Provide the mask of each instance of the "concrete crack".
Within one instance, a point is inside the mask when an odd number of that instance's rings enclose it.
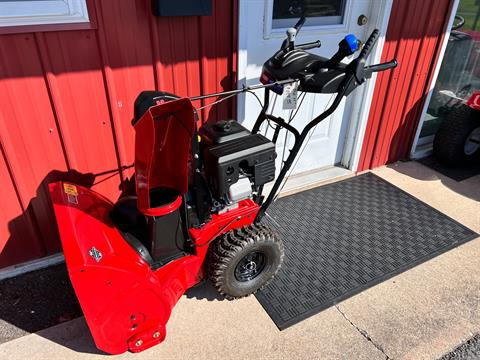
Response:
[[[386,354],[382,346],[374,341],[370,336],[367,331],[362,329],[353,323],[339,307],[338,305],[334,305],[337,310],[343,317],[346,321],[350,323],[350,325],[354,328],[368,341],[378,350],[386,357],[385,360],[394,360]]]

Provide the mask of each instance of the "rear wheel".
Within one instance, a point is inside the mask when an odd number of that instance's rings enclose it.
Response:
[[[434,153],[438,160],[448,165],[454,166],[467,163],[473,160],[480,155],[480,121],[478,118],[478,112],[463,104],[449,113],[442,123],[434,139]]]
[[[283,261],[284,255],[284,248],[282,242],[275,232],[263,225],[253,225],[231,231],[219,238],[212,246],[210,250],[208,268],[209,277],[215,288],[228,299],[240,298],[254,293],[265,286],[277,273]]]

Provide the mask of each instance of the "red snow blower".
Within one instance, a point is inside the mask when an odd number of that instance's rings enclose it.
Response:
[[[166,325],[173,307],[186,290],[207,278],[226,299],[235,299],[250,295],[263,287],[274,277],[283,262],[284,248],[279,236],[260,221],[276,196],[287,173],[311,130],[335,111],[341,101],[375,72],[395,68],[396,61],[366,67],[366,61],[378,37],[378,30],[374,30],[356,59],[346,65],[340,61],[359,50],[360,42],[352,35],[347,35],[339,44],[339,51],[330,60],[306,51],[320,46],[320,41],[298,45],[293,40],[306,19],[302,17],[295,27],[287,31],[288,37],[278,52],[264,63],[260,84],[236,90],[190,98],[180,98],[172,94],[155,91],[142,92],[136,100],[133,124],[135,131],[135,172],[115,204],[96,192],[76,184],[64,182],[50,183],[50,191],[70,278],[97,347],[108,353],[139,352],[163,341],[166,335]],[[208,97],[224,98],[265,88],[263,107],[251,132],[236,121],[226,120],[196,128],[196,111],[191,102]],[[268,113],[271,92],[281,93],[285,85],[294,83],[300,92],[336,94],[330,107],[309,122],[301,132],[288,121]],[[294,136],[294,144],[275,179],[275,145],[281,129],[285,129]],[[272,140],[258,132],[265,121],[274,128]],[[264,184],[275,181],[268,196],[262,195]]]

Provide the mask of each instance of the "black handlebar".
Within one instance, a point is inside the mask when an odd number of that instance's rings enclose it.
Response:
[[[356,46],[359,42],[352,34],[350,38],[345,37],[339,44],[339,50],[329,59],[323,62],[319,62],[320,66],[310,66],[309,71],[315,72],[321,68],[324,72],[330,70],[338,71],[350,74],[355,78],[355,86],[362,84],[371,77],[373,72],[383,71],[397,67],[397,61],[393,60],[389,62],[370,66],[366,66],[367,59],[372,51],[379,37],[379,29],[374,29],[363,46],[358,56],[347,65],[339,66],[340,62],[346,57],[356,52],[358,47]],[[317,48],[321,46],[321,41],[317,41],[298,45],[294,45],[294,38],[296,34],[294,30],[290,29],[286,34],[290,36],[283,42],[281,49],[272,56],[270,62],[275,66],[279,65],[286,54],[293,50],[307,50]],[[293,27],[298,31],[306,21],[303,15]],[[311,81],[313,74],[310,75],[307,80]],[[321,81],[325,81],[325,76],[321,76]],[[352,44],[352,37],[357,44]]]
[[[377,41],[379,36],[379,30],[375,28],[364,45],[360,54],[360,55],[347,66],[347,69],[353,73],[358,84],[362,84],[366,79],[371,77],[372,73],[375,72],[387,70],[393,68],[397,66],[397,61],[393,60],[389,62],[370,66],[366,67],[365,65],[366,61]]]
[[[366,59],[370,54],[370,53],[378,39],[379,34],[379,30],[375,28],[364,45],[360,54],[358,57],[359,60]]]
[[[321,44],[320,40],[318,40],[313,42],[301,44],[299,45],[295,45],[295,49],[307,50],[317,48],[321,46]]]
[[[393,60],[388,62],[387,62],[369,66],[365,68],[365,71],[374,72],[384,71],[389,69],[394,68],[398,65],[397,60]]]

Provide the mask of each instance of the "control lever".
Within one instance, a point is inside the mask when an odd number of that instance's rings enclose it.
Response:
[[[322,43],[318,40],[313,42],[301,44],[295,46],[295,49],[302,50],[308,50],[320,47]],[[282,58],[289,50],[289,48],[283,48],[278,51],[272,57],[272,62],[277,65],[279,64]]]
[[[379,30],[378,29],[374,29],[368,39],[364,45],[360,54],[357,59],[362,59],[366,60],[370,54],[371,51],[373,47],[376,43],[378,39],[379,34]]]
[[[321,44],[320,40],[318,40],[313,42],[301,44],[295,46],[295,49],[304,50],[308,50],[320,47],[321,45]]]
[[[294,44],[296,36],[297,35],[304,24],[306,20],[306,16],[302,16],[293,27],[287,29],[287,39],[284,40],[282,44],[281,49],[285,49],[292,50],[294,49]]]
[[[359,56],[355,59],[347,66],[349,70],[353,73],[358,84],[363,84],[366,80],[365,68],[366,61],[378,39],[379,33],[379,29],[374,29],[373,31],[364,45],[361,52]]]
[[[294,26],[294,27],[297,31],[297,33],[298,33],[304,24],[306,20],[306,18],[303,14],[301,17]]]
[[[298,30],[294,27],[290,27],[292,28],[288,28],[286,32],[287,36],[287,37],[283,42],[281,48],[282,50],[286,50],[284,52],[290,51],[294,49],[294,44],[296,36],[298,32]]]
[[[294,28],[291,28],[287,29],[287,37],[289,51],[294,49],[294,45],[297,32],[297,29],[293,27]]]
[[[338,45],[339,47],[338,51],[333,55],[331,59],[322,64],[322,68],[326,68],[333,69],[346,57],[352,54],[359,49],[360,41],[356,38],[354,34],[348,34],[342,39]]]

